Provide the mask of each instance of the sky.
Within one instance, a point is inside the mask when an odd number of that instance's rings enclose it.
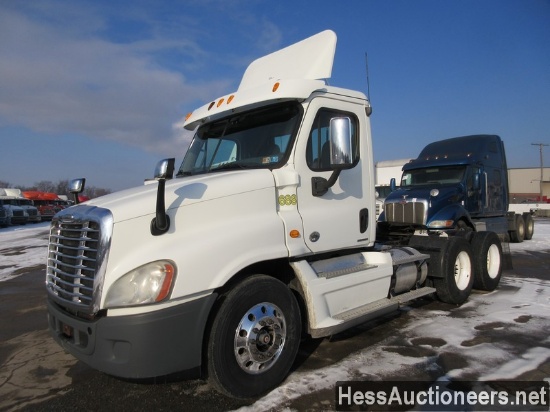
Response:
[[[540,167],[539,147],[531,143],[550,143],[550,0],[354,0],[342,1],[194,0],[164,1],[142,0],[40,0],[18,1],[0,0],[0,180],[15,186],[30,186],[45,179],[53,182],[86,176],[88,185],[115,190],[141,185],[144,179],[151,178],[157,161],[172,156],[180,164],[193,133],[182,130],[183,116],[207,102],[236,90],[246,66],[257,58],[329,28],[339,36],[330,85],[367,92],[367,83],[373,108],[371,120],[375,161],[416,157],[425,144],[445,138],[478,133],[499,134],[505,142],[509,167]],[[550,147],[543,147],[544,165],[550,165]],[[368,83],[366,73],[365,52],[368,56]]]

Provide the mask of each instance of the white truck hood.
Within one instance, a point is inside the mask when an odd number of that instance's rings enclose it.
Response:
[[[188,205],[257,190],[274,187],[274,180],[272,172],[267,169],[255,169],[251,170],[228,171],[187,177],[175,178],[167,181],[165,189],[165,203],[167,211]],[[101,197],[82,203],[81,205],[97,206],[111,211],[115,223],[147,215],[155,215],[158,183],[152,183],[146,185],[125,190]]]

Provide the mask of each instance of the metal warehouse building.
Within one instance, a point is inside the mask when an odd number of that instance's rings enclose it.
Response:
[[[541,167],[536,168],[514,168],[508,169],[510,199],[510,203],[533,203],[539,201],[542,193],[542,201],[550,201],[550,167],[543,167],[541,180]]]

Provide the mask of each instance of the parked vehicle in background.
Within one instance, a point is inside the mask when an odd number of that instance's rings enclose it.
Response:
[[[0,227],[4,227],[8,226],[8,221],[7,214],[6,210],[2,207],[0,207]]]
[[[53,193],[37,191],[26,191],[21,194],[27,199],[32,200],[34,204],[37,208],[41,216],[41,220],[51,220],[55,214],[63,208],[55,205],[55,201],[59,200],[58,196]]]
[[[518,214],[509,211],[509,197],[508,172],[504,144],[498,135],[472,135],[442,140],[431,143],[422,150],[417,159],[412,160],[404,165],[400,186],[388,195],[384,204],[384,210],[379,219],[379,231],[391,237],[406,236],[421,232],[428,233],[446,233],[491,231],[497,233],[503,241],[521,242],[525,239],[531,239],[534,233],[534,222],[530,213]]]
[[[1,192],[3,190],[6,196],[10,197],[10,196],[17,200],[17,204],[27,212],[28,218],[28,222],[34,223],[38,223],[42,221],[41,215],[37,207],[35,207],[33,201],[24,197],[20,189],[11,188],[0,189]]]
[[[7,225],[25,224],[28,222],[28,215],[26,211],[22,207],[18,205],[17,199],[11,196],[0,196],[0,204],[6,213],[6,219]]]

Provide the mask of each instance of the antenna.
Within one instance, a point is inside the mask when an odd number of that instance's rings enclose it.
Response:
[[[370,102],[371,102],[370,93],[370,85],[369,78],[368,59],[368,55],[366,51],[365,54],[366,72],[367,90],[367,97],[369,101]]]

